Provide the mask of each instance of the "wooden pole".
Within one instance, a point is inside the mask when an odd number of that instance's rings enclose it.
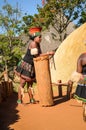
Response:
[[[60,80],[58,80],[57,84],[58,82],[58,91],[59,97],[62,97],[62,83],[61,85],[62,81]]]
[[[0,104],[2,101],[2,86],[0,82]]]
[[[53,94],[51,82],[50,72],[49,63],[49,56],[39,56],[41,57],[34,58],[34,62],[36,74],[37,85],[38,89],[39,98],[41,106],[47,107],[48,106],[52,106],[53,104]]]
[[[67,98],[70,99],[72,98],[72,89],[73,83],[70,79],[68,82],[67,93]]]

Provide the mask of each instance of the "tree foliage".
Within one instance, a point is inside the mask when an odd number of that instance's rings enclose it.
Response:
[[[2,63],[0,59],[0,64],[2,64],[2,66],[8,66],[9,69],[10,65],[13,69],[13,66],[17,64],[18,60],[20,59],[23,52],[21,46],[23,46],[21,39],[19,37],[23,31],[24,29],[25,33],[28,33],[28,29],[33,26],[40,26],[44,29],[42,30],[49,29],[51,24],[54,28],[57,32],[58,35],[59,33],[59,40],[62,42],[66,36],[66,30],[70,22],[77,21],[77,24],[75,25],[79,26],[85,22],[86,22],[86,0],[46,0],[46,3],[41,7],[38,5],[37,4],[38,14],[34,14],[34,16],[33,16],[26,14],[24,15],[26,16],[21,17],[21,12],[18,8],[18,3],[15,9],[9,3],[8,5],[7,0],[3,0],[5,1],[5,4],[0,12],[0,31],[2,28],[3,35],[0,36],[0,57],[2,57]]]
[[[43,15],[44,21],[44,25],[47,27],[49,27],[50,24],[54,27],[57,32],[58,32],[61,43],[63,41],[66,35],[66,31],[67,27],[68,26],[70,22],[72,22],[76,20],[78,21],[77,24],[77,26],[85,22],[86,21],[85,16],[83,17],[82,14],[85,14],[86,14],[86,8],[85,10],[86,5],[86,1],[84,0],[45,0],[47,1],[47,5],[46,3],[45,6],[42,8],[39,7],[38,9],[39,11],[40,16],[41,14],[41,18]],[[80,22],[81,21],[83,22]]]
[[[31,24],[29,22],[29,26],[37,25],[42,26],[43,29],[49,29],[49,28],[51,24],[58,33],[59,35],[59,40],[62,42],[65,38],[67,34],[66,35],[66,30],[70,22],[72,22],[76,20],[77,20],[77,26],[79,26],[85,22],[86,20],[86,8],[85,10],[86,6],[86,1],[84,0],[46,0],[46,4],[42,7],[38,6],[40,5],[37,6],[38,12],[38,14],[36,14],[32,17],[32,21]],[[31,16],[29,20],[31,21]]]
[[[13,66],[15,66],[21,57],[21,56],[23,52],[21,46],[23,46],[21,39],[19,39],[19,34],[20,34],[22,30],[21,27],[21,23],[19,19],[17,18],[20,16],[20,12],[19,12],[18,8],[14,8],[16,9],[12,8],[12,6],[11,5],[6,3],[2,8],[2,11],[0,13],[0,26],[3,31],[4,29],[3,33],[4,31],[3,35],[0,35],[0,55],[2,58],[2,60],[0,60],[1,61],[0,63],[3,67],[4,68],[13,69]]]

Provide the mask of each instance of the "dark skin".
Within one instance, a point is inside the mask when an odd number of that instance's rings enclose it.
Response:
[[[77,61],[77,71],[78,73],[82,73],[82,69],[83,65],[86,65],[86,53],[84,53],[80,55]],[[82,79],[86,76],[82,75],[81,79]]]
[[[82,69],[83,65],[86,65],[86,53],[84,53],[80,55],[77,62],[77,72],[82,74],[82,76],[80,78],[81,80],[85,80],[86,79],[86,75],[84,75],[82,73]],[[82,102],[83,108],[83,115],[85,122],[86,120],[86,102]]]
[[[22,87],[23,89],[25,85],[27,82],[28,94],[31,100],[32,98],[33,100],[33,96],[31,88],[33,84],[34,79],[28,78],[30,79],[28,81],[25,81],[27,80],[21,77],[20,78],[20,85],[18,91],[18,99],[21,100],[22,100],[22,93],[21,95],[22,91]],[[30,43],[29,48],[30,49],[34,48],[38,48],[38,47],[37,43],[38,45],[41,41],[41,37],[35,37],[33,41]]]
[[[28,94],[31,100],[32,98],[33,100],[33,94],[31,88],[33,84],[34,81],[35,80],[30,78],[28,81],[25,81],[27,80],[21,77],[20,78],[20,86],[18,90],[18,99],[21,100],[22,100],[22,93],[21,95],[22,91],[22,87],[23,89],[25,85],[27,82]],[[38,37],[35,37],[33,41],[31,43],[30,42],[29,49],[38,48],[39,47],[40,48],[41,37],[40,36],[36,36]],[[44,54],[41,53],[41,48],[40,51],[40,55],[36,55],[39,56],[50,55],[54,55],[54,52],[53,51],[49,52],[48,52]]]

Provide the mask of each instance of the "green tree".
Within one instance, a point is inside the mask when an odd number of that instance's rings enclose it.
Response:
[[[9,69],[13,69],[13,66],[15,66],[20,58],[21,58],[22,53],[23,53],[21,46],[23,46],[21,39],[19,38],[19,34],[21,34],[21,23],[19,18],[20,14],[20,12],[16,6],[15,10],[14,7],[13,9],[11,5],[6,3],[2,8],[2,11],[0,13],[0,26],[3,31],[3,35],[0,36],[0,55],[2,58],[2,60],[1,65],[2,63],[4,67]]]
[[[23,16],[22,21],[23,21],[22,28],[26,34],[28,34],[28,30],[32,25],[33,27],[35,23],[34,18],[33,16],[25,14],[25,16]]]
[[[85,4],[85,9],[82,11],[79,19],[77,23],[77,26],[79,26],[84,23],[86,22],[86,6]]]
[[[35,23],[40,25],[43,26],[43,30],[44,29],[48,28],[47,29],[52,25],[56,31],[57,31],[59,35],[59,39],[61,42],[65,39],[67,34],[66,35],[66,30],[70,22],[72,22],[76,20],[78,21],[77,24],[77,26],[85,22],[86,21],[85,17],[86,19],[85,13],[86,15],[86,0],[46,0],[46,4],[42,7],[41,8],[38,4],[38,12],[39,12],[36,16],[36,13],[34,16],[35,20],[36,18]]]

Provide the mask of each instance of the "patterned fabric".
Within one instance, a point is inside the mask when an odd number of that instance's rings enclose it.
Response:
[[[84,102],[86,102],[86,80],[80,80],[77,85],[77,86],[74,96],[75,98]]]
[[[23,59],[23,60],[20,61],[17,66],[15,70],[15,75],[16,73],[19,77],[20,76],[28,81],[31,79],[35,78],[35,69],[34,68],[33,57],[35,57],[30,54],[30,49],[28,49]]]
[[[35,80],[35,70],[34,65],[33,58],[37,56],[34,54],[35,55],[31,55],[31,50],[29,49],[27,49],[27,51],[23,59],[23,60],[20,61],[17,66],[15,70],[15,75],[16,73],[19,77],[20,76],[28,81],[33,80]],[[39,43],[37,47],[38,51],[38,56],[41,52],[41,50],[39,45]]]
[[[84,65],[82,71],[83,76],[84,74],[84,80],[79,80],[78,84],[77,82],[77,86],[74,96],[75,98],[84,102],[86,102],[86,65]]]
[[[15,71],[21,76],[22,75],[26,76],[30,78],[34,78],[35,77],[35,73],[34,66],[22,60],[18,63],[18,65]]]

